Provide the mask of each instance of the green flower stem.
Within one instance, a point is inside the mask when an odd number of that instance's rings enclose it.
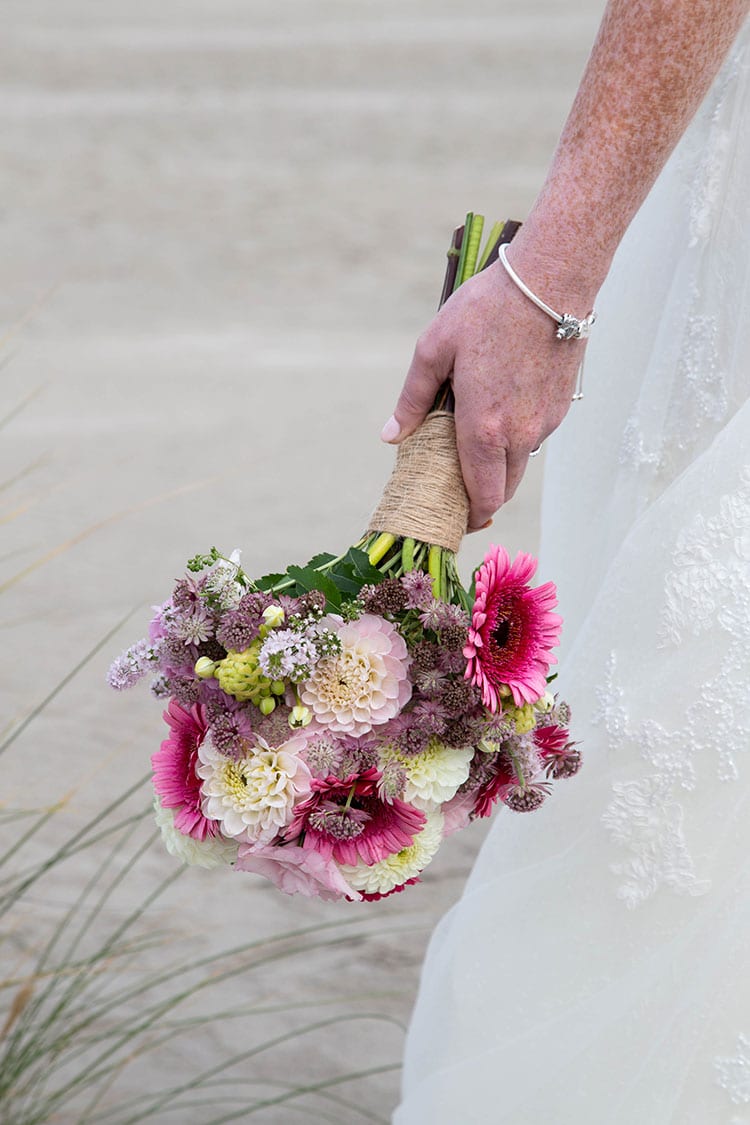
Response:
[[[502,233],[505,223],[502,221],[497,221],[493,226],[488,237],[486,244],[477,264],[475,272],[480,272],[485,266],[492,250]]]
[[[415,541],[413,538],[406,538],[403,543],[402,552],[402,561],[404,574],[414,569]]]
[[[464,231],[454,286],[453,293],[460,285],[464,276],[464,269],[468,251],[468,247],[471,235],[471,228],[474,217],[473,213],[469,212],[466,216]]]
[[[476,214],[473,217],[467,243],[467,250],[460,282],[462,283],[474,275],[479,251],[484,223],[484,216]]]
[[[382,532],[375,541],[368,552],[368,556],[370,564],[375,566],[380,562],[395,543],[396,541],[396,536],[386,532]]]
[[[428,562],[428,572],[433,580],[433,594],[435,598],[442,598],[441,578],[442,564],[442,547],[435,545],[431,545],[429,549]]]
[[[520,786],[525,789],[526,787],[526,782],[524,774],[520,765],[520,762],[516,754],[514,754],[508,741],[506,744],[506,748],[513,762],[514,769]]]

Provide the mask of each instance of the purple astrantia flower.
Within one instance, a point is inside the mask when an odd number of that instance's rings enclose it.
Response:
[[[242,596],[236,608],[225,614],[216,633],[217,639],[227,649],[241,651],[250,646],[257,637],[264,622],[263,611],[272,603],[270,596],[262,592],[251,592]]]
[[[442,649],[439,655],[439,666],[441,670],[447,674],[455,674],[463,676],[466,668],[466,659],[461,649],[452,650],[448,649]]]
[[[429,606],[422,611],[419,616],[424,627],[436,632],[445,629],[451,629],[457,626],[468,628],[469,620],[468,614],[459,606],[439,600],[433,599]]]
[[[427,610],[433,602],[433,583],[430,575],[420,570],[412,570],[401,577],[400,581],[406,596],[406,605],[407,609]]]
[[[446,675],[437,668],[431,668],[424,671],[418,672],[416,678],[416,686],[419,693],[427,697],[436,697],[440,698],[446,686]]]
[[[132,686],[149,671],[149,666],[157,662],[162,642],[152,642],[145,638],[140,640],[123,652],[111,665],[107,673],[107,680],[110,686],[118,690],[124,690]]]
[[[311,737],[307,742],[303,754],[313,775],[324,778],[333,775],[338,776],[343,755],[343,746],[335,737],[324,731]]]
[[[171,636],[180,640],[187,645],[197,645],[208,640],[213,636],[214,624],[213,616],[205,606],[199,604],[188,610],[178,610],[170,627]]]
[[[220,753],[230,758],[246,757],[248,744],[253,739],[253,728],[247,711],[243,709],[236,709],[232,711],[226,710],[223,715],[217,715],[211,724],[210,729],[213,744]]]
[[[435,700],[423,700],[415,705],[411,713],[411,729],[419,731],[431,737],[440,734],[444,729],[447,716],[442,704]]]

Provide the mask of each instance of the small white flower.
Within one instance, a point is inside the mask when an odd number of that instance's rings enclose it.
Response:
[[[266,625],[270,628],[275,628],[282,624],[285,619],[285,613],[281,606],[272,604],[265,609],[262,615]]]
[[[443,815],[436,810],[427,813],[425,825],[415,837],[411,845],[369,866],[360,861],[354,865],[339,864],[342,875],[354,889],[369,894],[386,894],[420,874],[431,861],[439,848],[443,835]]]
[[[161,832],[163,844],[168,852],[186,864],[209,868],[230,865],[235,862],[238,850],[238,843],[221,836],[208,836],[202,841],[195,839],[180,832],[174,825],[174,810],[162,807],[157,795],[154,800],[155,821]]]
[[[225,834],[243,840],[270,840],[291,821],[295,802],[310,791],[311,772],[300,755],[306,740],[298,736],[291,738],[280,747],[272,748],[260,737],[244,757],[236,759],[224,757],[208,738],[199,747],[196,771],[202,779],[202,811],[207,818],[219,821]]]

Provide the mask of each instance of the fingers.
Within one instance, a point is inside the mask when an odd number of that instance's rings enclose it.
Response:
[[[396,443],[415,431],[429,412],[439,388],[451,374],[453,358],[449,349],[437,347],[425,334],[418,340],[410,367],[393,416],[386,423],[381,434],[382,441]]]
[[[456,436],[461,469],[470,503],[468,526],[470,532],[484,527],[504,502],[506,489],[507,457],[504,429],[499,421],[490,417],[483,418],[478,422],[456,403]]]
[[[528,450],[511,447],[507,450],[506,461],[506,476],[504,502],[506,503],[512,498],[520,484],[528,464],[529,454]]]

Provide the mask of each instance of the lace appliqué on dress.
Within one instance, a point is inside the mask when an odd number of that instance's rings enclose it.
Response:
[[[673,556],[674,568],[667,574],[659,634],[662,650],[680,646],[684,638],[720,631],[723,656],[715,675],[694,690],[679,729],[670,730],[652,718],[634,721],[629,714],[624,688],[618,683],[616,654],[612,652],[598,696],[600,705],[594,718],[607,732],[610,751],[616,752],[624,743],[636,744],[652,772],[642,777],[613,783],[613,798],[601,817],[613,840],[630,854],[610,869],[622,879],[617,894],[631,909],[649,899],[661,886],[690,896],[708,892],[710,881],[699,878],[689,851],[679,793],[695,789],[701,776],[727,782],[739,778],[739,757],[750,745],[750,713],[746,701],[746,654],[750,646],[750,472],[745,469],[738,489],[717,499],[717,512],[708,519],[699,513],[677,537]]]
[[[734,1105],[750,1104],[750,1038],[740,1032],[737,1038],[735,1054],[728,1057],[715,1057],[714,1064],[717,1073],[716,1083],[725,1090]]]

